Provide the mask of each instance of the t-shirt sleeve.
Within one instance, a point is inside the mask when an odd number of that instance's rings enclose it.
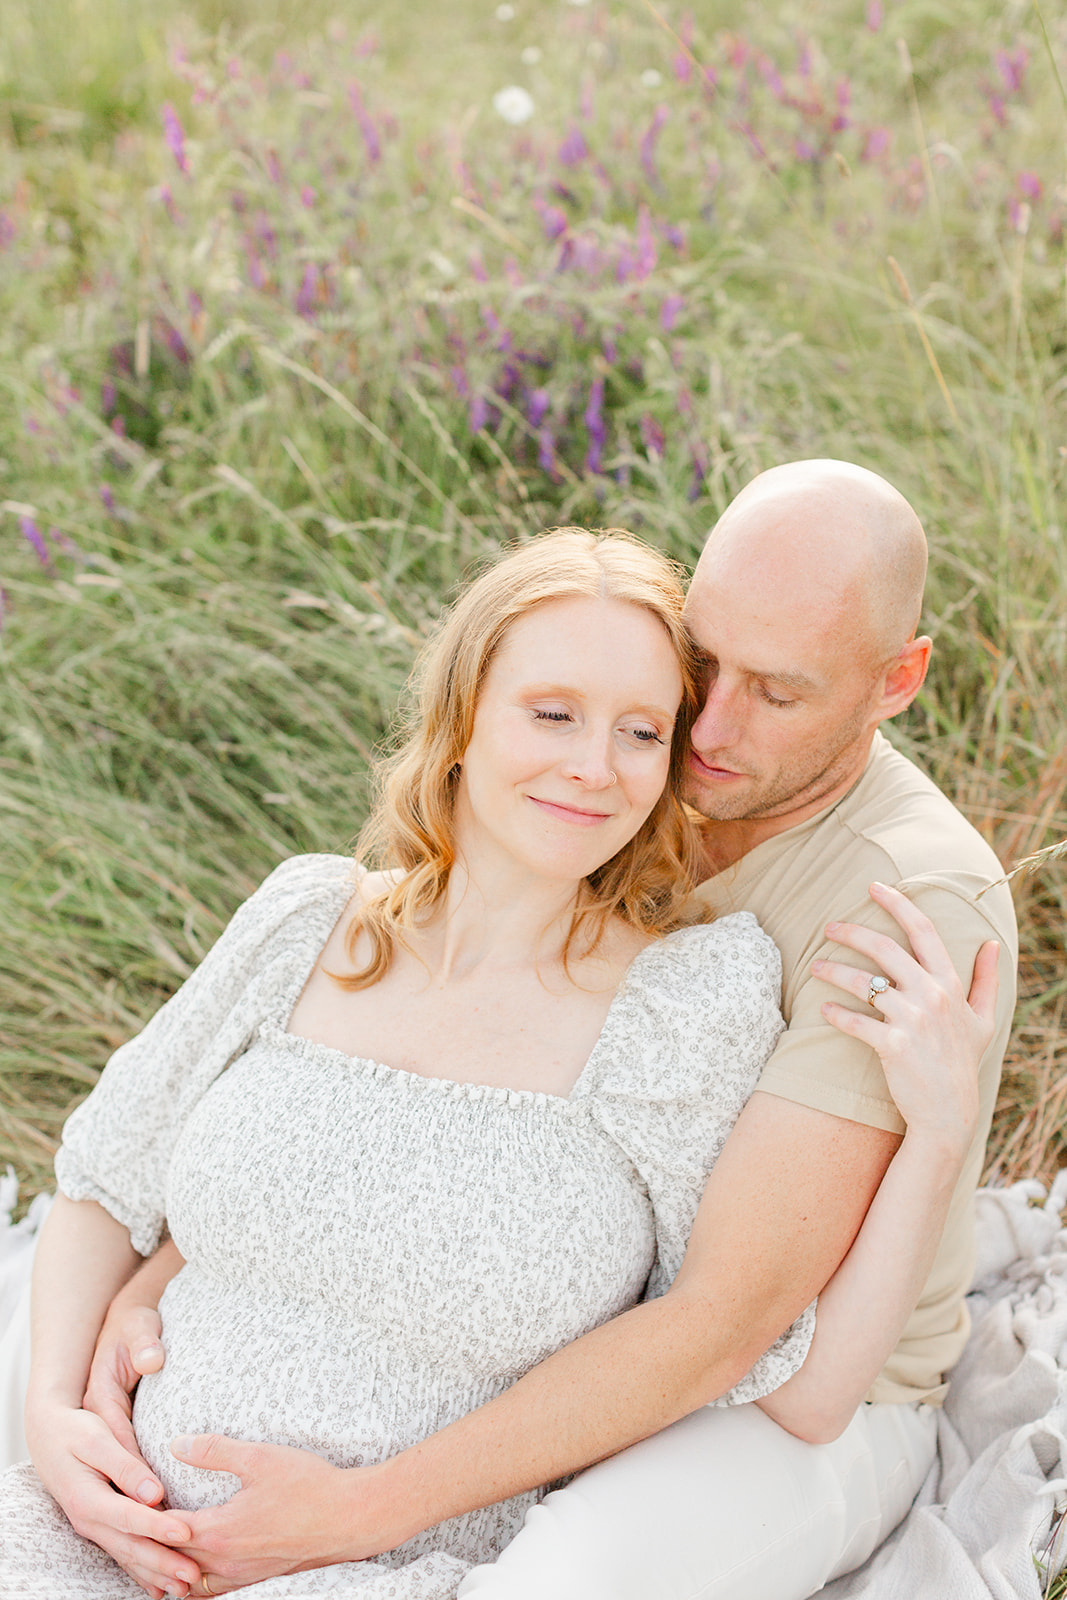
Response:
[[[789,1022],[765,1065],[757,1088],[781,1098],[889,1132],[902,1133],[905,1127],[891,1097],[877,1052],[826,1022],[820,1011],[826,1001],[835,1000],[865,1014],[866,1003],[810,975],[810,959],[841,961],[872,973],[879,970],[877,964],[849,948],[827,942],[819,946],[813,944],[791,992],[787,990]],[[998,1015],[1010,1017],[1013,1000],[1014,948],[986,914],[980,901],[935,881],[916,879],[898,885],[934,924],[965,987],[969,987],[975,956],[983,941],[999,937],[1002,947]],[[907,946],[899,925],[868,896],[857,906],[836,908],[839,919],[875,928]]]
[[[304,856],[284,861],[237,911],[205,959],[143,1029],[113,1054],[91,1094],[68,1118],[56,1160],[57,1187],[72,1200],[94,1199],[128,1229],[135,1249],[144,1256],[156,1249],[165,1219],[165,1195],[171,1152],[189,1113],[217,1077],[247,1045],[266,1008],[312,965],[324,936],[298,914],[322,896],[324,882],[338,883],[340,857]]]
[[[645,1297],[662,1296],[678,1272],[708,1176],[753,1088],[783,1026],[779,1008],[781,976],[779,952],[749,913],[735,913],[708,925],[682,930],[642,953],[615,1001],[613,1025],[606,1035],[611,1048],[587,1083],[594,1118],[627,1155],[648,1193],[654,1216],[656,1254]],[[800,1367],[811,1341],[815,1308],[808,1309],[719,1404],[740,1403],[770,1392]]]

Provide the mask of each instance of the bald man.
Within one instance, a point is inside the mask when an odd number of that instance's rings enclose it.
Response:
[[[916,634],[927,555],[921,525],[906,501],[879,476],[845,463],[814,460],[759,475],[723,514],[697,566],[688,601],[689,623],[708,664],[707,699],[692,734],[691,802],[704,816],[707,878],[696,893],[716,912],[751,909],[782,950],[784,1032],[709,1179],[680,1277],[662,1299],[637,1307],[553,1356],[496,1400],[392,1460],[362,1472],[345,1523],[361,1530],[363,1556],[391,1548],[436,1522],[599,1462],[532,1510],[522,1531],[494,1565],[472,1570],[457,1591],[464,1600],[799,1600],[861,1563],[904,1515],[934,1455],[936,1409],[968,1331],[963,1301],[972,1269],[971,1209],[1013,1008],[1016,934],[997,858],[935,786],[881,736],[879,724],[906,708],[924,681],[931,641]],[[917,1307],[858,1411],[824,1407],[788,1432],[775,1419],[775,1395],[755,1405],[714,1405],[830,1279],[848,1252],[904,1132],[875,1053],[855,1034],[830,1026],[822,1007],[840,994],[812,974],[812,962],[839,954],[825,934],[830,919],[858,922],[902,942],[901,928],[867,890],[876,879],[899,887],[937,926],[965,989],[980,946],[1000,941],[1000,989],[995,1035],[981,1063],[981,1123],[962,1176]],[[211,1441],[195,1464],[248,1473],[245,1493],[219,1512],[212,1542],[193,1552],[215,1593],[265,1574],[254,1562],[256,1525],[266,1534],[296,1516],[271,1448]]]

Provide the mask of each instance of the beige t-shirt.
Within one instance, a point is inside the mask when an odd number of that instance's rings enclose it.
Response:
[[[943,1375],[959,1359],[969,1327],[964,1301],[974,1264],[973,1205],[1014,1009],[1018,935],[1009,888],[1002,884],[976,899],[977,892],[1003,875],[994,852],[934,784],[878,733],[864,775],[847,795],[827,810],[754,848],[733,866],[699,886],[695,895],[718,915],[741,908],[753,912],[778,945],[783,959],[783,1013],[788,1025],[761,1076],[759,1090],[883,1130],[903,1132],[904,1125],[892,1101],[877,1055],[868,1047],[829,1025],[819,1008],[830,997],[864,1010],[864,1006],[810,976],[810,963],[818,957],[873,967],[853,952],[827,943],[823,929],[829,920],[861,922],[901,939],[901,929],[868,897],[868,885],[876,879],[902,889],[933,921],[966,988],[978,948],[987,938],[1001,941],[996,1034],[980,1065],[980,1125],[953,1200],[936,1261],[919,1302],[893,1354],[866,1398],[873,1401],[940,1401],[945,1391]]]

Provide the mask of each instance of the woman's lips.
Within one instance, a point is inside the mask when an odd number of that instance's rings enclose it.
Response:
[[[609,813],[584,810],[532,796],[528,796],[534,804],[547,813],[580,826],[593,826],[609,819]]]

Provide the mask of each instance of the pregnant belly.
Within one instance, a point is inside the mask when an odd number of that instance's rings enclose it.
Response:
[[[170,1444],[178,1435],[210,1432],[248,1441],[275,1443],[313,1450],[340,1467],[372,1464],[404,1448],[490,1397],[504,1385],[475,1382],[440,1359],[431,1365],[411,1357],[375,1330],[354,1328],[338,1309],[281,1303],[261,1304],[187,1266],[169,1285],[161,1305],[166,1362],[161,1372],[141,1379],[134,1406],[134,1424],[143,1455],[163,1483],[170,1507],[192,1510],[227,1500],[240,1486],[231,1474],[205,1472],[178,1461],[171,1453]]]

